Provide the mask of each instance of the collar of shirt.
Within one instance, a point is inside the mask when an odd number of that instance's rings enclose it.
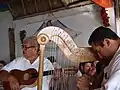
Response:
[[[107,73],[107,78],[109,78],[112,74],[111,75],[112,71],[111,70],[116,67],[114,66],[116,65],[114,65],[116,61],[116,57],[120,54],[120,47],[119,47],[112,59],[109,64],[104,70],[105,73]]]
[[[25,58],[26,60],[25,61],[32,65],[33,65],[37,62],[39,62],[39,57],[37,57],[37,59],[31,64],[29,60]]]

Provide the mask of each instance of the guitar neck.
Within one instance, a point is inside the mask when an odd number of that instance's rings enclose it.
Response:
[[[48,70],[50,71],[45,71],[43,72],[43,76],[45,76],[52,75],[54,71],[55,70]],[[37,78],[38,77],[38,73],[32,73],[32,77],[30,78]]]
[[[55,70],[48,70],[50,71],[45,71],[43,72],[43,76],[52,75],[54,71]]]

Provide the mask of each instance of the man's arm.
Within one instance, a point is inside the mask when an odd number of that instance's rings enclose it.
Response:
[[[8,81],[8,77],[10,76],[9,72],[5,70],[1,70],[0,73],[0,81]]]
[[[14,66],[18,65],[15,63],[17,63],[17,59],[15,60],[14,60],[2,68],[0,72],[0,80],[4,82],[4,81],[8,81],[10,86],[11,90],[20,90],[19,82],[18,81],[14,76],[9,73],[11,70],[17,68]]]
[[[78,90],[89,90],[90,82],[91,76],[84,74],[82,76],[77,79],[77,84]],[[92,89],[91,88],[91,90],[92,90]]]
[[[11,90],[20,90],[19,82],[18,81],[15,77],[10,74],[9,73],[9,72],[5,70],[1,70],[0,73],[0,80],[4,82],[4,81],[8,81],[11,88]]]

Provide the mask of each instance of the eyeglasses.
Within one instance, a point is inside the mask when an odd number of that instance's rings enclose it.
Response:
[[[25,50],[36,47],[37,46],[31,46],[27,47],[23,45],[22,44],[22,48]]]

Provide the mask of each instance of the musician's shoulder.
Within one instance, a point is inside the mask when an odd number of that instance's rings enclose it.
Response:
[[[27,59],[24,57],[18,57],[13,60],[16,62],[25,61]]]
[[[51,62],[45,57],[44,58],[44,67],[45,69],[54,70],[54,68]]]
[[[44,64],[51,64],[51,65],[53,64],[49,61],[51,60],[48,60],[45,56],[44,59]]]
[[[44,62],[49,62],[49,61],[45,56],[44,58]]]

